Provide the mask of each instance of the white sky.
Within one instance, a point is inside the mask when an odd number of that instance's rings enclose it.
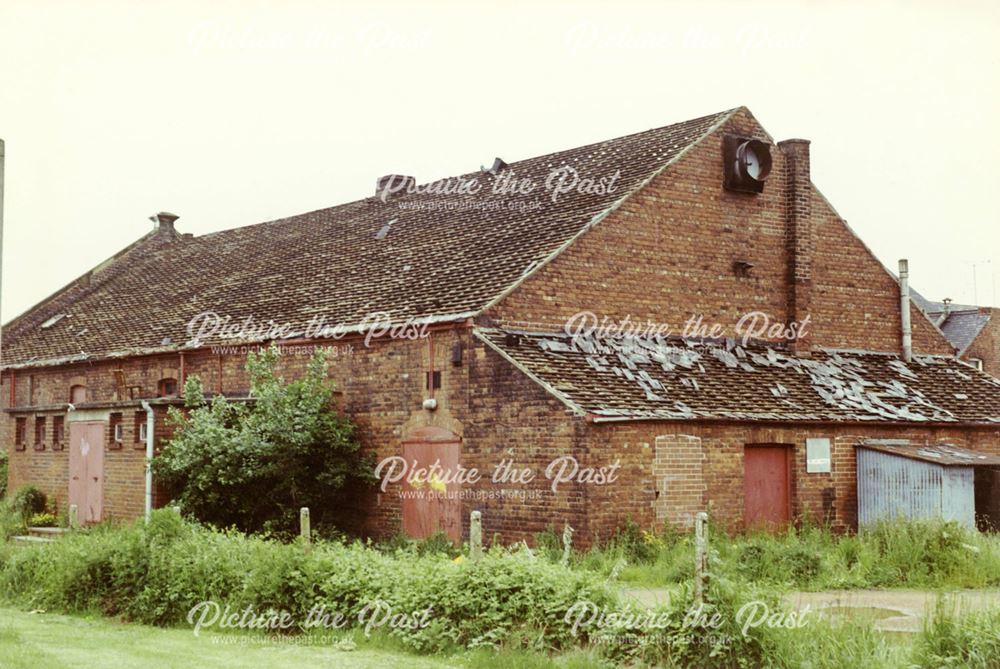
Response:
[[[350,10],[325,2],[75,2],[0,0],[0,135],[7,143],[2,317],[8,320],[149,230],[149,215],[162,209],[179,214],[178,229],[198,235],[320,208],[370,195],[378,174],[415,174],[420,182],[471,171],[498,155],[511,162],[746,104],[777,140],[795,136],[812,140],[812,179],[884,263],[894,270],[898,257],[909,257],[914,286],[929,297],[1000,304],[1000,6],[987,2],[814,2],[668,3],[495,3],[365,2]]]

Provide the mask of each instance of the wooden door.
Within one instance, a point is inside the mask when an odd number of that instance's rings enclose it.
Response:
[[[426,538],[438,532],[443,532],[456,543],[462,540],[462,512],[461,487],[459,467],[461,446],[460,437],[449,431],[439,428],[429,427],[416,430],[403,442],[403,456],[408,464],[408,473],[414,469],[426,471],[435,466],[436,474],[430,477],[430,482],[409,483],[408,479],[403,481],[401,506],[404,532],[412,538]]]
[[[744,450],[744,470],[745,528],[755,528],[776,529],[786,526],[791,519],[791,448],[784,446],[748,446]]]
[[[69,503],[77,505],[79,523],[90,524],[100,522],[102,515],[104,471],[104,436],[107,423],[101,422],[71,422],[70,426],[69,487]]]

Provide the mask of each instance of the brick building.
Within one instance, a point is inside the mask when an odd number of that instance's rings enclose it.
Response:
[[[1000,376],[1000,309],[973,305],[953,305],[950,300],[935,302],[914,294],[915,301],[918,305],[939,328],[956,350],[959,358],[994,376]]]
[[[39,485],[62,506],[76,500],[86,519],[131,518],[143,513],[145,439],[158,448],[169,435],[164,416],[187,376],[198,375],[210,392],[246,398],[245,351],[280,336],[282,374],[300,373],[312,346],[328,346],[340,407],[358,423],[365,447],[374,456],[478,470],[481,480],[444,481],[449,500],[407,495],[420,487],[401,481],[358,493],[358,529],[385,536],[401,529],[418,536],[440,528],[459,538],[472,508],[482,509],[486,532],[510,540],[569,523],[582,541],[611,532],[629,517],[645,525],[667,522],[686,527],[710,502],[719,520],[733,530],[760,521],[784,522],[805,514],[845,529],[857,524],[855,447],[874,438],[919,446],[944,442],[973,452],[1000,455],[1000,381],[954,359],[955,348],[921,309],[908,306],[905,320],[896,278],[881,265],[810,181],[808,141],[775,142],[744,107],[646,132],[484,170],[419,189],[407,177],[382,180],[378,196],[289,218],[197,237],[178,233],[173,215],[159,214],[154,231],[6,325],[2,368],[2,441],[11,453],[10,486]],[[912,352],[903,350],[904,319],[912,332]],[[269,322],[285,326],[279,333],[254,328]],[[209,311],[229,321],[214,330]],[[154,430],[142,432],[151,411]]]

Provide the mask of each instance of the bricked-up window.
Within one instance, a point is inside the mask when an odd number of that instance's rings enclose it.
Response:
[[[43,415],[35,418],[35,434],[34,445],[36,450],[41,450],[44,446],[45,441],[46,419]]]
[[[123,434],[122,413],[111,413],[109,419],[109,433],[110,438],[109,449],[121,449],[124,435]]]
[[[65,438],[64,425],[64,416],[55,416],[53,419],[53,437],[52,450],[62,450]]]
[[[26,417],[17,417],[15,424],[15,446],[16,450],[25,450],[26,432]]]
[[[87,391],[85,386],[81,385],[72,385],[70,391],[70,403],[74,404],[74,405],[86,402],[87,396]]]
[[[158,397],[173,397],[177,396],[178,387],[177,380],[173,378],[164,378],[159,381],[158,386]]]

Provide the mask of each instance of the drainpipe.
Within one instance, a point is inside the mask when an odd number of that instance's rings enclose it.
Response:
[[[146,413],[147,420],[146,425],[146,453],[145,476],[145,506],[144,513],[145,521],[148,525],[151,517],[152,507],[152,463],[154,452],[154,411],[147,401],[142,400],[141,404]]]
[[[902,352],[904,361],[909,363],[912,359],[912,334],[910,314],[910,293],[908,279],[908,259],[899,259],[899,279],[901,306],[902,344]]]

